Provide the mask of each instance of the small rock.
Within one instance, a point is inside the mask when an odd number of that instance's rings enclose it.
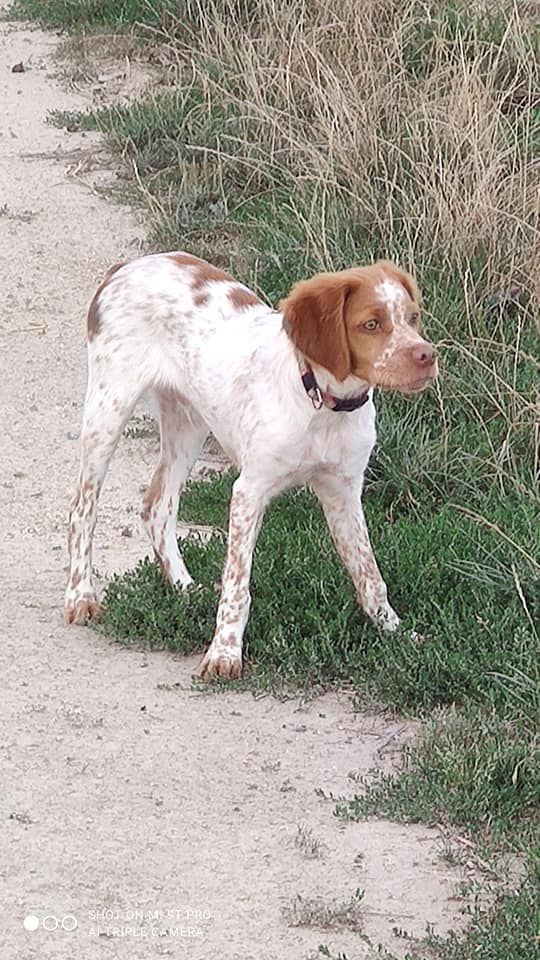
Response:
[[[296,788],[292,785],[289,779],[286,779],[283,783],[280,788],[280,792],[286,793],[287,792],[296,792]]]
[[[13,73],[24,73],[25,71],[24,63],[21,61],[12,66],[11,71]]]
[[[126,526],[122,529],[121,534],[121,536],[128,538],[131,538],[133,535],[132,527]]]
[[[67,434],[67,438],[70,440],[77,440],[79,437],[79,433],[69,431]]]
[[[24,812],[16,812],[16,811],[9,814],[9,819],[14,820],[20,822],[24,824],[32,824],[32,820],[28,813]]]

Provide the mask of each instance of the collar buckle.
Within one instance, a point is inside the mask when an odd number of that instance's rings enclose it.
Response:
[[[302,382],[315,410],[319,410],[324,406],[336,412],[352,412],[365,404],[370,399],[369,389],[357,397],[341,399],[322,392],[318,384],[313,371],[308,362],[303,357],[299,357],[299,364]]]
[[[324,398],[319,386],[315,385],[310,392],[310,397],[313,406],[316,410],[320,410],[324,404]]]

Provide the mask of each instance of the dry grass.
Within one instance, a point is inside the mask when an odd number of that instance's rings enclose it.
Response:
[[[282,914],[289,927],[313,927],[322,930],[345,930],[361,932],[363,927],[363,918],[362,903],[365,891],[357,890],[348,901],[326,901],[319,897],[304,898],[299,894],[287,905],[283,908]]]
[[[535,155],[540,137],[539,65],[529,24],[535,4],[497,4],[501,12],[486,19],[470,17],[470,4],[392,0],[371,2],[312,0],[291,4],[268,0],[239,3],[225,16],[221,2],[185,3],[194,30],[169,26],[169,56],[177,61],[179,78],[185,78],[187,56],[193,65],[194,82],[204,93],[208,113],[226,107],[230,115],[211,144],[186,143],[186,154],[199,164],[201,152],[219,183],[239,174],[250,189],[271,190],[278,184],[292,187],[291,211],[308,240],[312,257],[325,269],[339,265],[339,247],[334,238],[343,206],[347,208],[350,229],[359,228],[370,241],[401,251],[422,271],[435,256],[471,286],[471,260],[481,262],[473,281],[489,292],[507,284],[509,276],[537,299],[540,293],[540,165]]]
[[[323,841],[316,837],[312,830],[306,824],[299,824],[297,830],[294,840],[295,847],[308,859],[320,859],[324,857],[326,850],[326,846]]]

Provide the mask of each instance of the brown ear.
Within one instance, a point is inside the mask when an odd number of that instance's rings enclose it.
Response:
[[[417,284],[414,278],[407,272],[403,270],[391,261],[380,260],[374,266],[382,269],[394,279],[401,283],[412,300],[419,304],[421,301],[421,295]]]
[[[284,326],[293,343],[306,358],[330,371],[338,380],[343,381],[351,372],[351,357],[347,338],[344,312],[346,299],[350,290],[350,284],[337,274],[321,274],[311,279],[299,282],[295,285],[289,296],[280,303],[279,307],[284,316]]]

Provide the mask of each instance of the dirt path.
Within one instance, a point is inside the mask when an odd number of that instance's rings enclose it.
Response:
[[[395,724],[353,713],[346,699],[330,695],[305,706],[243,695],[199,695],[190,690],[195,660],[126,651],[86,629],[64,627],[61,608],[65,574],[65,515],[78,458],[77,438],[86,374],[82,315],[96,281],[111,262],[137,254],[145,231],[134,214],[101,199],[73,175],[81,167],[79,151],[99,146],[94,135],[68,135],[45,124],[48,110],[86,107],[84,96],[66,91],[54,77],[55,36],[3,23],[0,28],[0,268],[2,276],[0,409],[2,444],[0,531],[3,636],[0,651],[4,691],[1,714],[0,940],[2,960],[180,957],[209,960],[307,958],[323,943],[353,959],[373,955],[358,934],[288,926],[281,910],[297,896],[347,901],[358,887],[365,890],[364,931],[370,937],[404,953],[390,933],[394,925],[422,935],[428,921],[441,931],[459,921],[453,894],[458,874],[437,860],[438,833],[384,823],[341,825],[315,790],[350,794],[349,771],[366,772],[375,750]],[[108,481],[98,526],[96,565],[105,572],[129,565],[147,549],[137,521],[141,484],[147,482],[157,455],[155,439],[123,441]],[[301,824],[320,842],[313,857],[296,839]],[[19,60],[25,64],[25,73],[10,72]],[[120,534],[127,525],[134,530],[131,539]]]

